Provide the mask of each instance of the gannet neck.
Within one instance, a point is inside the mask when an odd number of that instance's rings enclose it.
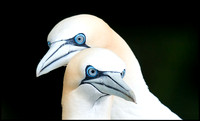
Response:
[[[113,51],[115,53],[125,62],[126,66],[126,74],[124,78],[124,81],[127,82],[128,86],[129,84],[130,86],[136,94],[136,97],[140,96],[140,92],[141,93],[145,91],[143,90],[148,91],[148,86],[147,86],[142,74],[140,66],[138,61],[136,57],[129,46],[124,39],[113,30],[112,31],[111,38],[112,38],[108,44],[105,48],[106,48]]]
[[[143,77],[139,63],[137,59],[132,51],[128,45],[122,37],[120,37],[113,29],[112,36],[112,41],[105,47],[111,50],[119,56],[125,63],[127,65],[126,70],[126,76],[124,77],[124,81],[128,84],[135,94],[137,99],[137,104],[131,103],[123,100],[117,97],[113,97],[113,104],[111,114],[111,119],[181,119],[167,107],[160,102],[159,99],[150,92]]]
[[[111,114],[111,119],[123,119],[146,120],[181,120],[181,118],[170,110],[170,109],[161,103],[158,98],[151,93],[149,92],[145,92],[142,99],[147,101],[138,101],[138,103],[136,104],[122,101],[120,98],[116,97],[113,100],[113,104]],[[116,106],[117,105],[119,106]]]
[[[63,91],[62,102],[62,119],[110,119],[111,113],[110,115],[112,103],[112,97],[110,96],[106,96],[101,93],[98,92],[93,86],[89,85],[82,85],[77,88],[73,90],[68,90],[64,92]],[[90,94],[88,93],[93,92]],[[67,89],[62,89],[65,90]],[[85,87],[86,86],[88,87]]]

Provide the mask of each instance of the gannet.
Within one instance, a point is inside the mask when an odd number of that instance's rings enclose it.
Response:
[[[105,48],[110,50],[116,54],[125,62],[126,66],[126,74],[124,80],[129,86],[133,91],[136,97],[137,104],[122,100],[121,98],[115,97],[113,99],[113,104],[111,113],[112,119],[181,119],[169,109],[160,102],[159,99],[150,92],[143,77],[139,63],[134,54],[128,45],[123,38],[118,35],[110,26],[101,19],[95,16],[86,14],[79,14],[81,15],[76,15],[65,19],[59,22],[50,32],[47,39],[48,44],[50,48],[48,52],[45,55],[40,62],[37,67],[36,75],[39,76],[47,73],[53,70],[62,66],[66,66],[69,62],[72,57],[84,49],[96,47]]]
[[[135,102],[135,95],[128,86],[123,80],[125,73],[125,65],[123,61],[119,57],[109,50],[101,48],[90,48],[82,51],[77,54],[71,59],[66,68],[63,85],[62,104],[62,119],[111,119],[111,115],[112,97],[109,95],[115,95],[120,97],[128,101]]]

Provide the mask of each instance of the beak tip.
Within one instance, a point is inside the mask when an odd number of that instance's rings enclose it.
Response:
[[[136,105],[137,103],[135,99],[132,100]]]
[[[133,91],[129,91],[131,97],[131,101],[135,103],[136,104],[137,104],[136,97]]]
[[[38,77],[42,75],[42,73],[40,67],[38,66],[36,70],[36,77]]]
[[[40,72],[36,72],[36,77],[39,77],[40,76]]]

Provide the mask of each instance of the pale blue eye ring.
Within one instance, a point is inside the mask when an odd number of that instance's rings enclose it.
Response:
[[[80,45],[85,43],[86,39],[85,35],[82,33],[80,33],[76,35],[74,39],[77,44]]]
[[[98,72],[93,66],[89,66],[88,68],[87,66],[86,72],[87,76],[92,77],[96,77],[98,73]]]

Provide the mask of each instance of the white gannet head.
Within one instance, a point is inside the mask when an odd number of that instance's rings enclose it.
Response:
[[[48,51],[45,55],[40,62],[37,67],[36,74],[38,76],[45,74],[53,70],[62,66],[66,66],[70,59],[77,53],[84,49],[92,47],[106,47],[107,44],[109,44],[108,41],[113,36],[109,34],[111,30],[110,28],[103,20],[92,15],[83,14],[79,15],[78,15],[67,18],[58,23],[51,31],[48,36],[47,43],[48,41],[49,49]]]
[[[96,92],[97,91],[102,94],[105,95],[113,95],[118,96],[126,100],[130,101],[135,102],[135,96],[133,92],[129,87],[123,80],[123,78],[125,74],[125,65],[124,63],[119,57],[109,50],[101,48],[90,48],[82,51],[73,57],[70,61],[66,69],[63,86],[63,95],[79,88],[82,86],[85,86],[81,88],[90,88],[92,87],[94,91],[87,92],[81,92],[90,95]],[[62,104],[66,101],[64,99],[63,97]]]

